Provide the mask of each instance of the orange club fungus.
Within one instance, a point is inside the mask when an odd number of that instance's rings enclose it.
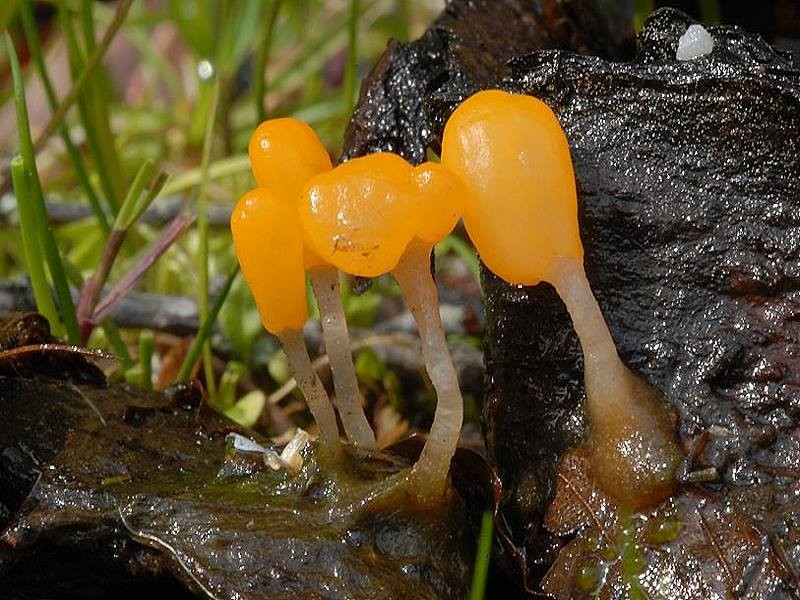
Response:
[[[329,450],[338,449],[340,442],[336,417],[324,387],[312,367],[303,336],[303,327],[307,318],[304,260],[301,230],[295,207],[264,188],[256,188],[243,196],[236,205],[231,217],[231,227],[237,256],[244,275],[253,293],[264,327],[280,340],[299,387],[319,428],[321,446]]]
[[[306,241],[321,258],[349,274],[370,277],[392,273],[398,281],[419,329],[424,360],[438,399],[433,424],[420,458],[410,471],[402,476],[404,490],[419,502],[439,502],[445,497],[449,465],[457,445],[463,418],[463,405],[455,369],[449,353],[438,309],[437,291],[430,272],[430,256],[433,246],[453,229],[458,220],[465,191],[459,180],[439,164],[426,163],[415,168],[398,156],[390,153],[377,153],[349,161],[311,179],[302,193],[299,210]]]
[[[535,285],[544,280],[554,286],[569,312],[584,354],[591,473],[600,486],[627,508],[638,509],[653,505],[668,497],[675,489],[675,472],[683,456],[669,414],[657,392],[623,365],[583,269],[583,250],[578,225],[575,183],[568,143],[558,121],[548,106],[536,98],[493,90],[476,93],[456,109],[445,126],[442,147],[442,164],[460,177],[469,192],[465,200],[463,222],[486,267],[511,284]]]
[[[332,169],[330,157],[314,132],[307,124],[292,118],[266,120],[254,131],[249,144],[249,155],[258,187],[266,190],[281,203],[282,209],[294,213],[293,217],[285,222],[285,226],[299,244],[303,236],[296,218],[297,199],[304,185],[312,176]],[[337,408],[347,437],[355,445],[367,449],[375,448],[375,437],[362,408],[340,293],[338,270],[324,261],[302,243],[302,266],[308,271],[318,304],[324,339],[333,377]],[[240,242],[234,229],[234,236],[238,257],[253,292],[260,286],[277,285],[277,281],[255,282],[248,275],[246,263],[262,263],[267,257],[261,253],[264,245],[270,243],[267,231],[254,228],[241,235],[254,236],[252,253],[239,251]],[[279,286],[271,292],[264,290],[260,292],[282,295],[282,291]],[[261,314],[266,327],[268,315]],[[286,296],[284,302],[296,301]],[[272,260],[282,260],[280,254]],[[288,254],[284,260],[294,260]],[[305,300],[298,306],[305,307]],[[315,379],[315,386],[322,385]]]

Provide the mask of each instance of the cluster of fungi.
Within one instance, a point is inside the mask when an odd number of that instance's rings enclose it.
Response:
[[[460,218],[486,267],[509,283],[519,285],[552,284],[568,309],[584,353],[589,438],[587,444],[593,476],[604,490],[626,507],[637,509],[658,503],[672,493],[681,453],[670,416],[655,391],[623,365],[584,273],[574,176],[567,140],[554,114],[544,103],[532,97],[491,90],[473,94],[455,110],[444,129],[441,163],[427,162],[415,167],[393,153],[382,152],[351,160],[335,167],[317,137],[307,125],[289,118],[262,122],[251,138],[249,152],[258,187],[244,195],[234,210],[231,225],[237,256],[266,328],[280,339],[298,384],[319,427],[319,447],[331,457],[341,456],[342,446],[334,407],[312,367],[302,333],[307,316],[304,276],[307,271],[318,302],[323,335],[333,374],[336,406],[347,442],[367,450],[375,449],[375,438],[361,406],[339,287],[339,272],[371,278],[391,273],[398,282],[418,326],[426,368],[438,398],[433,424],[418,462],[396,478],[394,487],[419,504],[439,503],[447,496],[449,464],[456,450],[463,418],[462,398],[439,315],[437,295],[429,267],[432,247],[452,231]]]

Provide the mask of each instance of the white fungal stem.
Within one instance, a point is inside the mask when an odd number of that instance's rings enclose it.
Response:
[[[430,260],[431,246],[415,240],[409,246],[393,273],[399,284],[418,326],[426,368],[438,398],[433,424],[420,457],[412,470],[410,480],[419,498],[437,498],[445,494],[450,463],[457,446],[463,420],[463,403],[456,372],[448,349],[439,311],[437,291],[430,272]]]
[[[555,261],[552,282],[562,300],[565,304],[580,342],[584,358],[584,367],[588,407],[591,414],[603,409],[598,404],[608,407],[608,403],[624,401],[627,396],[627,384],[629,374],[619,357],[614,343],[599,306],[587,280],[582,262],[573,258],[560,258]]]
[[[340,294],[339,277],[338,269],[332,266],[324,265],[312,268],[309,272],[313,289],[317,300],[325,345],[331,368],[336,397],[336,403],[345,432],[349,441],[362,448],[371,449],[376,448],[375,436],[366,417],[361,404],[357,379],[352,357],[346,320]]]
[[[298,386],[302,392],[309,408],[320,430],[319,445],[329,448],[337,448],[340,444],[338,427],[334,411],[323,385],[313,368],[308,354],[302,330],[287,330],[278,335]]]

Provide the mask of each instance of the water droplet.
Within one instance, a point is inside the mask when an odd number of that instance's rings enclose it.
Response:
[[[214,75],[214,66],[210,61],[206,60],[201,60],[198,64],[197,68],[197,72],[200,79],[205,81],[211,79]]]

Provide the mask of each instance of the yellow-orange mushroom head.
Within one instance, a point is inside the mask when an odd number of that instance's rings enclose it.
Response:
[[[324,260],[349,274],[368,277],[376,277],[391,271],[396,265],[413,236],[416,223],[416,187],[411,176],[412,166],[398,156],[390,153],[378,153],[348,161],[327,172],[318,175],[309,181],[300,197],[299,214],[306,241],[310,248]]]
[[[313,176],[332,169],[330,157],[312,128],[304,122],[291,118],[280,118],[265,121],[261,123],[250,138],[249,153],[252,169],[259,187],[264,188],[293,206],[306,183]],[[323,265],[324,261],[307,247],[304,253],[304,265],[306,269]]]
[[[294,201],[308,180],[315,175],[332,169],[330,157],[312,128],[304,122],[291,118],[280,118],[263,121],[256,129],[250,139],[249,152],[252,167],[258,186],[267,189],[271,192]]]
[[[295,206],[279,199],[264,188],[257,188],[245,194],[236,205],[231,216],[231,226],[236,254],[245,278],[254,296],[264,328],[277,335],[285,331],[302,329],[307,317],[305,280],[303,258],[303,240],[300,225]]]
[[[417,226],[415,233],[416,237],[432,245],[436,244],[453,230],[463,211],[464,201],[467,191],[460,179],[449,170],[440,164],[431,162],[427,162],[413,169],[412,176],[416,183],[418,191]]]
[[[576,190],[568,143],[558,120],[547,105],[533,97],[490,90],[476,93],[461,104],[453,113],[445,127],[442,146],[442,163],[460,177],[469,191],[463,217],[465,226],[482,259],[493,272],[511,283],[533,285],[551,278],[553,258],[572,257],[582,260],[583,250],[578,230]]]

